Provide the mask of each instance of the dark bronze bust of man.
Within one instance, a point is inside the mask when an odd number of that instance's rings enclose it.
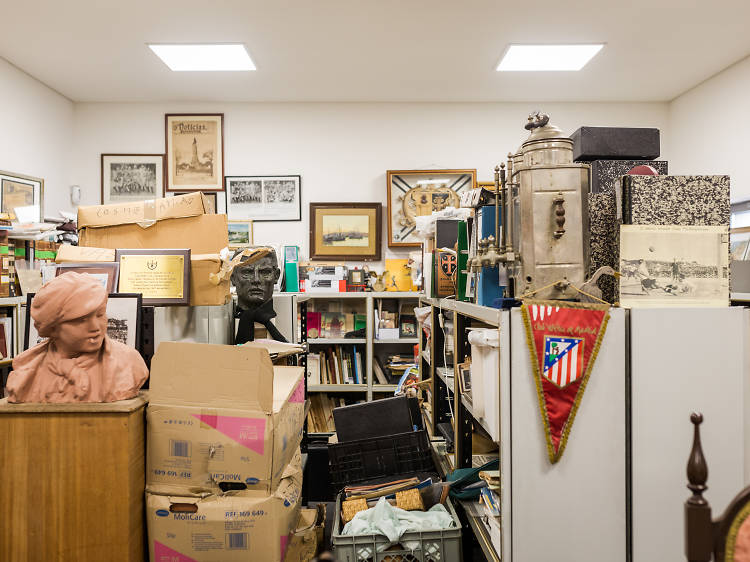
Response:
[[[273,339],[286,342],[286,339],[270,321],[277,315],[273,309],[273,302],[272,298],[274,286],[280,275],[280,271],[275,251],[269,247],[269,253],[253,263],[237,265],[231,275],[231,282],[236,288],[238,300],[238,307],[235,315],[240,320],[234,343],[239,344],[254,340],[254,324],[257,322],[265,326],[269,334]],[[234,255],[240,254],[241,250]]]

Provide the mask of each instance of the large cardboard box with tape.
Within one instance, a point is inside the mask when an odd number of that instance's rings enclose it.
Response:
[[[217,254],[228,245],[227,215],[212,213],[214,207],[201,192],[191,194],[138,202],[78,207],[79,245],[103,248],[190,248],[194,254]]]
[[[220,483],[243,483],[248,489],[268,493],[276,488],[301,441],[304,418],[304,383],[302,367],[273,366],[267,350],[248,347],[170,342],[163,342],[151,362],[150,403],[147,412],[147,490],[157,493],[190,495],[217,491]]]
[[[150,558],[152,562],[186,562],[190,561],[219,562],[249,561],[278,562],[282,561],[292,533],[299,518],[302,476],[298,452],[294,460],[287,468],[276,490],[270,495],[244,491],[231,492],[199,498],[188,496],[146,494],[146,507]]]

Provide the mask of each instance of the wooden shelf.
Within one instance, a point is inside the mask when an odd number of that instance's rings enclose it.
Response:
[[[389,385],[375,384],[377,385],[373,385],[373,392],[395,392],[397,385]]]
[[[367,391],[367,384],[323,384],[319,385],[308,385],[308,392],[363,392]]]
[[[450,310],[496,327],[500,326],[500,317],[501,309],[477,305],[469,302],[457,301],[453,299],[441,299],[436,306],[445,310]]]

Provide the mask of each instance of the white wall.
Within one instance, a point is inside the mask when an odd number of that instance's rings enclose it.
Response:
[[[750,199],[750,168],[748,164],[750,149],[750,56],[725,70],[675,99],[669,104],[669,119],[667,127],[669,132],[670,174],[729,174],[731,178],[731,196],[733,203]]]
[[[45,213],[56,215],[57,209],[70,209],[68,179],[69,173],[68,162],[69,150],[73,135],[73,103],[69,100],[0,58],[0,170],[45,179]]]
[[[541,108],[551,114],[551,122],[569,133],[582,125],[645,126],[666,128],[668,110],[666,104],[561,103],[557,104],[468,103],[453,104],[373,103],[265,103],[143,104],[84,103],[75,105],[75,131],[71,161],[70,183],[82,185],[84,204],[98,204],[100,197],[100,153],[162,153],[164,149],[164,114],[168,112],[223,112],[225,116],[225,175],[298,174],[302,176],[303,221],[299,222],[256,223],[255,243],[298,243],[302,248],[302,256],[308,256],[308,202],[351,201],[386,202],[386,169],[477,168],[479,180],[491,180],[494,166],[502,161],[509,151],[515,151],[528,134],[523,128],[529,111]],[[385,257],[405,254],[386,250]],[[387,243],[387,230],[384,223],[384,248]]]

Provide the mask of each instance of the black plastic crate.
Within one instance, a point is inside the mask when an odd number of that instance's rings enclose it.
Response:
[[[338,490],[348,485],[384,477],[435,470],[429,440],[425,430],[416,431],[343,443],[329,445],[330,482],[334,490]]]

